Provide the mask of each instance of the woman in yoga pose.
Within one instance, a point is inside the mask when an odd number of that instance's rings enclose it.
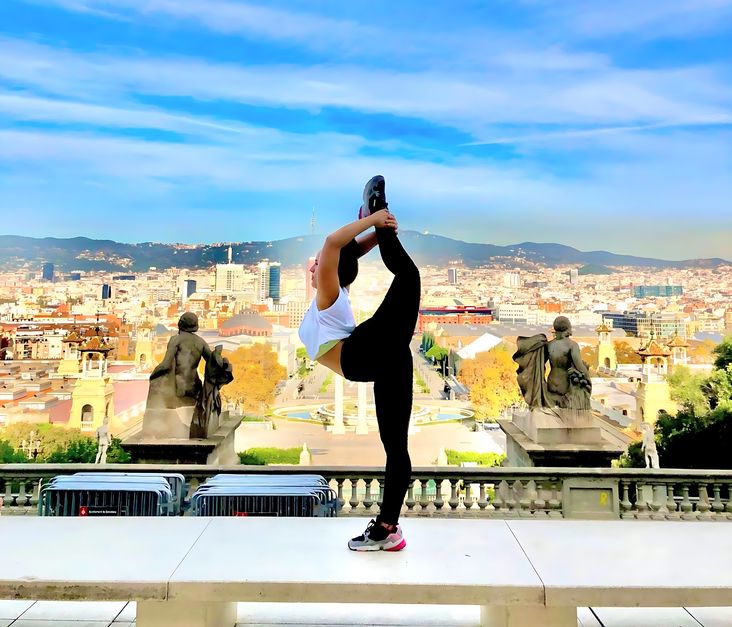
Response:
[[[418,269],[402,246],[397,235],[397,221],[389,211],[385,196],[385,182],[383,176],[375,176],[366,185],[358,220],[342,227],[328,236],[311,269],[312,283],[317,293],[301,324],[299,334],[310,357],[351,381],[374,382],[375,406],[380,435],[386,454],[385,481],[382,505],[378,516],[369,523],[363,534],[350,540],[348,545],[351,550],[362,551],[384,550],[397,551],[405,548],[406,542],[398,522],[401,507],[411,479],[411,463],[408,451],[407,436],[412,404],[413,368],[410,344],[417,321],[420,297],[420,277]],[[383,263],[395,277],[382,303],[370,319],[356,326],[348,295],[348,288],[358,275],[358,258],[378,244]],[[361,235],[373,226],[375,232]]]

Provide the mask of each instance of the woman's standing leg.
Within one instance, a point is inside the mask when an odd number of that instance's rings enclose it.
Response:
[[[412,467],[408,449],[408,431],[412,407],[413,393],[413,369],[411,352],[408,347],[399,347],[393,357],[392,367],[388,368],[374,383],[375,406],[380,435],[386,455],[385,481],[382,505],[377,520],[390,525],[397,524],[406,493],[410,484]]]

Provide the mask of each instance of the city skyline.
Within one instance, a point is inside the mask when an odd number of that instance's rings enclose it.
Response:
[[[4,233],[41,237],[85,236],[123,241],[207,242],[282,239],[307,233],[314,206],[321,234],[356,216],[363,181],[379,171],[387,177],[389,199],[403,229],[432,232],[463,241],[505,245],[528,241],[561,243],[577,248],[668,259],[732,257],[732,153],[732,74],[729,66],[732,1],[618,3],[589,6],[573,1],[558,5],[540,0],[517,3],[492,2],[451,11],[408,3],[393,6],[355,3],[325,8],[295,1],[263,4],[223,1],[42,0],[8,0],[0,10],[0,205]]]

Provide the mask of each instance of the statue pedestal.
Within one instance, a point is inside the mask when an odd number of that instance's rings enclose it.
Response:
[[[241,422],[241,416],[230,417],[228,413],[223,411],[217,424],[210,424],[208,438],[192,439],[188,437],[190,421],[193,409],[185,407],[174,410],[169,409],[147,410],[143,422],[143,430],[122,442],[122,447],[130,453],[133,463],[174,464],[238,465],[240,461],[234,447],[235,431]],[[178,412],[191,410],[186,424]],[[165,425],[171,429],[167,432],[163,429]],[[165,414],[154,415],[158,412],[166,412]],[[146,423],[149,414],[150,421]]]
[[[499,420],[499,425],[506,435],[508,465],[523,467],[531,466],[562,467],[610,467],[613,459],[617,459],[627,449],[627,444],[623,444],[620,432],[614,437],[609,437],[601,420],[590,411],[557,410],[561,415],[545,410],[535,409],[531,411],[515,411],[511,420]]]

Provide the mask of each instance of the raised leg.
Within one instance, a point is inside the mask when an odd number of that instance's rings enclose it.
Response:
[[[237,616],[237,602],[224,602],[218,603],[186,601],[146,601],[137,603],[136,627],[235,627]]]
[[[481,606],[481,627],[577,627],[577,610],[573,607],[555,607],[535,606],[531,607],[489,606]]]

